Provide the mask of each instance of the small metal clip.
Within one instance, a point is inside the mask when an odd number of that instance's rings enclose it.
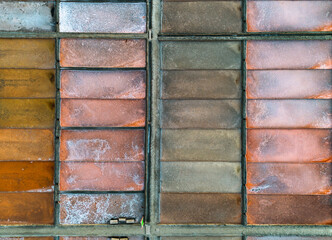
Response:
[[[120,238],[114,237],[109,238],[112,240],[120,240]]]
[[[117,220],[119,220],[119,223],[126,223],[126,219],[127,218],[121,217]]]
[[[111,219],[109,223],[112,225],[119,224],[119,220],[117,219]]]
[[[133,218],[127,218],[126,220],[126,224],[134,224],[135,223],[135,219]]]
[[[120,240],[129,240],[129,238],[127,237],[121,237]]]

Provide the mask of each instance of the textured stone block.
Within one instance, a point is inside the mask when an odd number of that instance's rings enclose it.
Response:
[[[297,98],[332,99],[332,70],[266,70],[268,71],[261,70],[259,71],[247,71],[247,98],[252,99],[258,99],[263,98],[267,99],[280,98]]]
[[[162,103],[162,128],[239,128],[241,125],[241,109],[239,100],[163,100]]]
[[[137,193],[133,194],[76,194],[60,195],[60,224],[106,224],[110,219],[122,217],[135,218],[137,223],[140,221],[144,213],[144,193]]]
[[[145,134],[144,130],[136,130],[84,130],[80,131],[62,130],[60,140],[60,161],[100,161],[104,162],[109,161],[144,161],[144,152]]]
[[[247,127],[250,128],[332,128],[332,120],[331,116],[332,112],[331,104],[331,100],[248,100],[247,111]]]
[[[72,126],[83,127],[141,127],[145,125],[145,100],[95,100],[73,99],[63,99],[61,102],[61,126],[66,127]]]
[[[223,71],[163,71],[162,84],[162,99],[207,99],[230,98],[241,98],[241,72],[236,70],[225,70]]]
[[[161,193],[161,209],[160,222],[163,224],[185,224],[189,223],[198,224],[212,223],[227,224],[241,224],[241,194],[225,194],[201,193],[197,194],[191,193]]]
[[[240,130],[162,130],[162,153],[161,160],[166,161],[186,160],[193,161],[240,161],[241,157],[241,137]]]
[[[47,225],[54,223],[54,198],[53,193],[0,193],[0,225]]]
[[[48,69],[53,69],[55,66],[55,39],[0,39],[0,68],[19,68],[17,69],[25,68]]]
[[[145,71],[83,71],[65,70],[61,72],[61,98],[76,98],[119,99],[144,99],[146,95],[146,76]]]
[[[160,239],[165,240],[198,240],[202,239],[203,240],[241,240],[241,237],[163,237]]]
[[[247,166],[247,185],[248,194],[297,194],[301,195],[330,194],[332,193],[331,178],[332,167],[331,163],[296,164],[292,163],[249,163]]]
[[[146,2],[136,2],[138,3],[131,2],[125,3],[107,2],[103,3],[85,2],[62,2],[60,5],[60,32],[88,32],[111,33],[144,33],[146,30]]]
[[[296,196],[288,195],[255,195],[248,194],[248,204],[247,219],[249,224],[325,224],[332,224],[332,207],[331,203],[332,199],[332,195],[294,195]]]
[[[54,238],[52,237],[0,237],[0,240],[54,240]]]
[[[67,237],[61,237],[58,239],[63,240],[108,240],[111,238],[107,237],[71,237],[65,236]],[[129,240],[143,240],[146,239],[142,236],[128,236]],[[122,235],[126,235],[125,231]]]
[[[0,176],[1,174],[0,183],[0,192],[13,191],[45,192],[53,191],[54,180],[54,162],[19,162],[0,162]]]
[[[0,2],[0,13],[1,17],[0,24],[0,30],[5,31],[54,31],[55,22],[53,18],[54,4],[50,2],[22,2],[15,1],[11,2]]]
[[[323,162],[331,162],[332,158],[332,131],[330,130],[306,129],[308,130],[302,129],[299,130],[295,129],[290,130],[274,129],[251,129],[247,131],[247,149],[246,158],[248,162]]]
[[[331,240],[331,237],[315,237],[309,236],[311,237],[297,236],[273,236],[255,237],[249,237],[248,235],[247,239],[250,240]]]
[[[144,162],[115,162],[107,163],[85,162],[62,162],[60,168],[60,190],[65,191],[84,191],[82,190],[91,191],[140,191],[144,190],[144,172],[145,174]]]
[[[217,41],[201,42],[183,42],[162,42],[162,69],[168,70],[172,70],[180,69],[185,70],[208,69],[216,69],[220,70],[225,69],[241,69],[241,47],[240,42],[230,41],[223,41],[215,42]]]
[[[247,41],[247,55],[246,59],[247,65],[247,69],[332,69],[332,41],[317,41],[314,40],[310,41]]]
[[[55,120],[55,99],[0,99],[0,127],[3,128],[54,128]]]
[[[54,136],[52,130],[32,129],[0,129],[0,161],[32,161],[41,160],[43,161],[54,160]]]
[[[189,2],[167,1],[163,1],[162,20],[162,32],[167,33],[201,33],[216,34],[224,32],[241,32],[242,28],[241,13],[241,3],[238,1],[193,1]]]
[[[162,162],[161,167],[161,192],[205,192],[236,193],[240,193],[242,184],[241,181],[241,167],[240,163],[214,162]]]
[[[142,68],[146,66],[146,44],[145,40],[140,40],[132,39],[128,40],[106,39],[61,39],[60,44],[60,63],[62,67],[98,67],[121,68]]]
[[[265,32],[288,31],[332,31],[332,1],[320,1],[316,0],[306,1],[258,1],[250,0],[247,4],[247,22],[249,32]]]

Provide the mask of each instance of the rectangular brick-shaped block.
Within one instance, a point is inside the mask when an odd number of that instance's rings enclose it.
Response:
[[[83,190],[94,191],[140,191],[144,190],[144,176],[145,170],[143,161],[139,162],[111,162],[105,163],[101,162],[62,162],[60,166],[60,190],[65,191],[79,191]]]
[[[246,158],[248,162],[323,162],[332,162],[332,130],[308,129],[289,129],[285,130],[281,129],[251,129],[247,131],[247,145]]]
[[[110,238],[108,237],[71,237],[65,236],[67,237],[59,237],[60,240],[110,240]],[[146,239],[142,236],[129,236],[128,239],[131,240],[143,240]],[[127,233],[124,232],[122,235],[123,236],[125,236]]]
[[[61,72],[61,98],[79,98],[102,99],[144,99],[146,95],[146,76],[145,71],[85,71],[65,70]]]
[[[41,192],[48,192],[53,191],[54,180],[54,162],[19,162],[0,162],[0,176],[1,174],[0,183],[0,192],[13,191],[18,191]]]
[[[293,163],[247,163],[247,185],[248,194],[288,194],[317,195],[315,194],[323,195],[332,193],[331,178],[332,167],[330,163],[295,164]]]
[[[163,100],[162,103],[162,128],[215,128],[239,128],[241,124],[241,113],[240,100]]]
[[[0,69],[0,98],[55,98],[56,93],[55,84],[55,70],[46,70],[8,69]]]
[[[311,41],[247,41],[247,55],[246,59],[247,65],[247,69],[332,69],[332,40],[319,41],[313,40]]]
[[[60,44],[60,63],[62,67],[93,67],[128,68],[142,68],[146,66],[146,41],[139,39],[120,40],[116,39],[61,39]]]
[[[138,130],[132,129],[134,130],[62,130],[60,138],[60,161],[102,161],[104,162],[109,161],[144,161],[144,154],[145,134],[145,130]]]
[[[240,42],[232,41],[223,41],[215,42],[217,41],[201,42],[191,42],[180,41],[176,42],[162,42],[162,69],[169,70],[175,70],[180,69],[185,70],[208,69],[216,69],[220,70],[227,69],[241,69],[241,47]]]
[[[0,30],[5,31],[35,31],[39,32],[44,31],[54,31],[54,27],[55,25],[53,16],[54,6],[53,2],[19,2],[15,1],[13,2],[1,2],[0,5],[0,16],[1,14]]]
[[[54,160],[54,136],[52,130],[32,129],[0,129],[0,161],[32,161],[41,160],[43,161]]]
[[[60,195],[60,224],[107,224],[110,219],[122,217],[131,218],[135,218],[135,222],[139,222],[144,214],[144,193],[136,193],[134,194],[74,194]]]
[[[0,225],[48,225],[54,223],[54,198],[53,193],[0,193]]]
[[[232,193],[241,193],[241,167],[240,163],[214,162],[162,162],[161,167],[161,192],[209,192]]]
[[[28,68],[47,69],[51,69],[55,67],[55,39],[0,39],[0,68]]]
[[[332,31],[332,1],[321,1],[317,0],[305,1],[271,1],[249,0],[247,4],[247,23],[249,32],[274,32],[278,31],[282,32],[291,31]]]
[[[266,70],[268,71],[261,70],[257,71],[253,70],[247,72],[247,99],[262,99],[287,98],[332,99],[332,70]]]
[[[247,111],[247,127],[250,128],[332,128],[332,120],[331,116],[332,112],[332,104],[330,100],[248,100]]]
[[[95,100],[73,99],[62,99],[61,104],[61,126],[66,127],[137,127],[141,127],[145,126],[145,117],[146,113],[145,108],[145,100]]]
[[[89,3],[81,2],[62,2],[60,5],[60,32],[88,32],[111,33],[144,33],[146,30],[146,2],[129,3],[121,3],[111,2],[99,3],[87,2]]]
[[[163,71],[162,84],[162,99],[209,99],[232,98],[241,98],[241,75],[240,71],[236,70],[227,70],[219,71],[215,70],[211,71],[206,71],[203,70],[199,71]]]
[[[332,224],[332,207],[331,203],[332,199],[332,195],[294,195],[296,196],[288,195],[264,195],[248,194],[248,204],[247,219],[249,224],[325,224]]]
[[[54,238],[52,237],[0,237],[0,240],[54,240]]]
[[[3,128],[53,128],[55,121],[55,99],[0,99],[0,127]]]
[[[200,161],[240,161],[241,157],[241,137],[240,130],[166,130],[162,130],[162,155],[161,157],[162,161],[175,161],[179,160]]]
[[[229,224],[241,224],[241,194],[229,194],[207,193],[161,193],[161,209],[160,222],[163,224],[185,224],[189,223],[198,224],[210,223]]]
[[[169,1],[163,1],[162,32],[167,33],[201,33],[216,34],[224,32],[241,32],[242,28],[241,13],[241,1],[193,1],[189,2]]]
[[[248,235],[247,239],[250,240],[331,240],[331,237],[311,237],[313,236],[308,237],[300,236],[286,236],[273,236],[255,237],[249,237]]]
[[[165,240],[202,240],[200,239],[205,240],[240,240],[243,238],[239,237],[226,237],[222,236],[224,237],[163,237],[160,239]]]

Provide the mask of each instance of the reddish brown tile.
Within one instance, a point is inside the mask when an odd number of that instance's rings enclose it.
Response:
[[[259,99],[263,98],[267,99],[280,98],[303,98],[326,99],[332,99],[332,70],[270,70],[266,71],[262,70],[247,71],[247,99]]]
[[[247,41],[247,69],[332,69],[332,41],[325,40],[327,41]]]
[[[53,193],[0,193],[0,225],[27,225],[54,224],[54,198]]]
[[[146,44],[145,40],[125,40],[103,39],[61,39],[60,44],[60,63],[62,67],[102,67],[125,68],[138,68],[146,66]]]
[[[288,195],[252,195],[248,194],[248,204],[247,219],[249,224],[332,224],[332,195],[294,195],[296,196]]]
[[[274,163],[249,163],[247,166],[247,186],[248,194],[300,194],[305,195],[324,194],[332,194],[331,177],[332,168],[331,163],[294,164]]]
[[[136,222],[140,221],[144,213],[144,193],[137,193],[133,194],[76,194],[60,195],[60,224],[106,224],[111,219],[120,217],[135,218]]]
[[[331,100],[248,100],[247,111],[247,127],[250,128],[332,128],[332,120],[331,116],[332,112],[331,104]]]
[[[138,161],[144,161],[144,149],[145,135],[144,130],[134,130],[84,130],[80,131],[62,130],[60,138],[60,160],[63,161]]]
[[[81,71],[65,70],[61,72],[61,98],[88,98],[111,99],[144,99],[145,97],[146,86],[145,82],[146,76],[145,71]]]
[[[63,99],[61,103],[61,126],[66,127],[72,126],[83,127],[140,127],[145,126],[145,100],[93,100]]]
[[[113,162],[109,163],[81,162],[62,162],[60,169],[60,190],[65,191],[87,190],[92,191],[140,191],[144,190],[144,175],[145,171],[144,166],[144,162]]]
[[[241,224],[241,194],[224,194],[200,193],[196,194],[192,193],[161,193],[161,209],[160,222],[163,224],[169,224],[173,223],[178,224],[192,223],[197,224],[210,223],[233,224]]]

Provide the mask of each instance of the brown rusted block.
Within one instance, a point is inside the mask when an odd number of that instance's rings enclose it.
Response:
[[[145,100],[94,100],[72,99],[63,99],[61,103],[61,126],[66,127],[103,127],[140,127],[145,126]]]

